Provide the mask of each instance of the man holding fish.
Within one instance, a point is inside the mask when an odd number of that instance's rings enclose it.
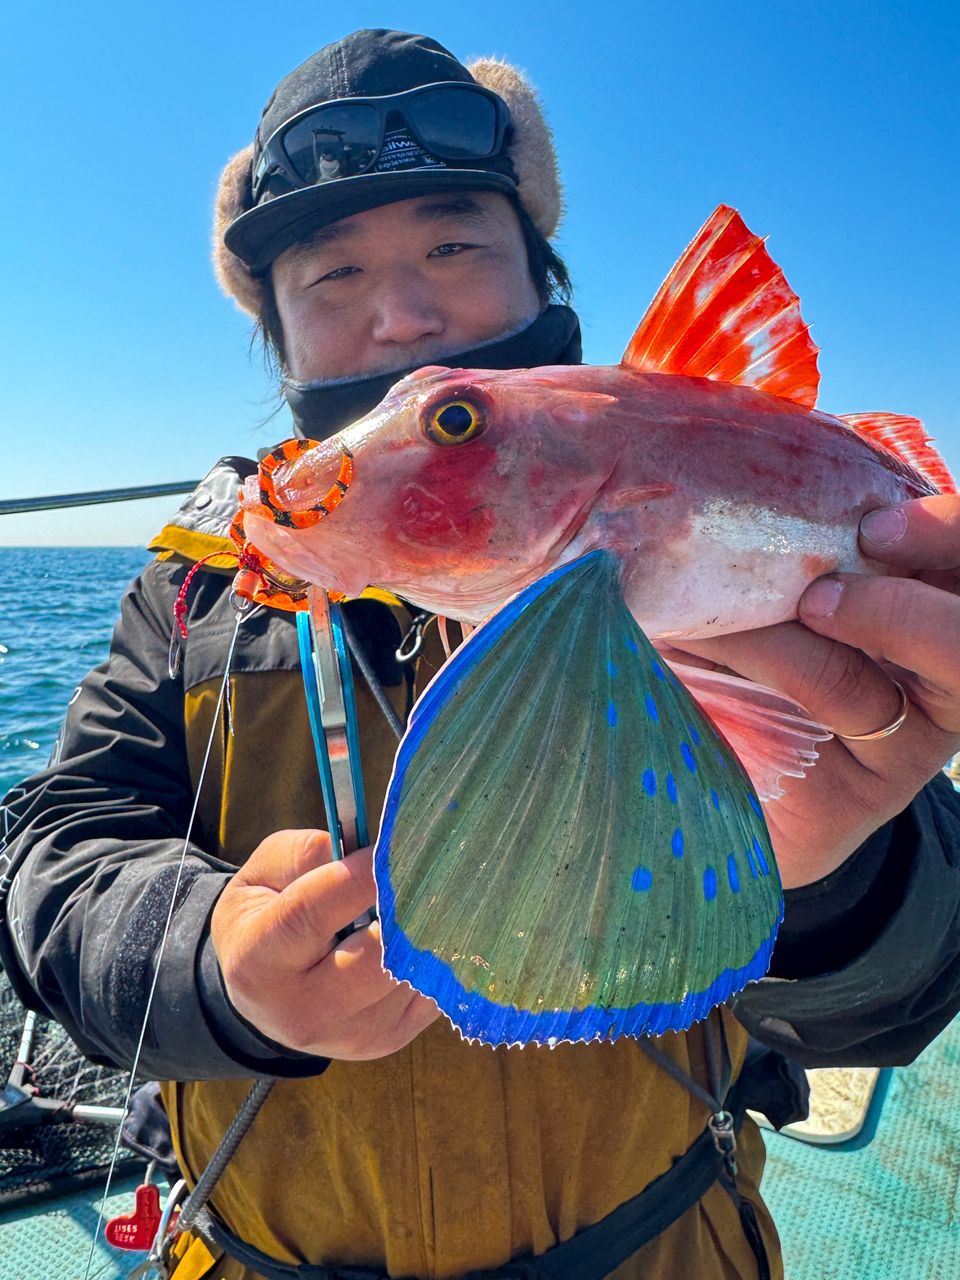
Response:
[[[660,295],[617,370],[581,370],[578,320],[566,304],[567,273],[549,244],[561,210],[552,141],[530,86],[506,63],[461,64],[432,40],[395,32],[358,32],[313,56],[277,87],[251,146],[226,167],[218,199],[215,259],[221,284],[257,321],[276,352],[300,442],[256,464],[225,458],[153,543],[160,554],[127,596],[109,662],[87,680],[69,711],[58,762],[8,798],[12,879],[2,957],[28,997],[60,1019],[88,1052],[129,1067],[147,1019],[140,1069],[162,1079],[179,1165],[194,1180],[211,1156],[256,1074],[283,1078],[213,1192],[223,1257],[204,1274],[247,1278],[302,1264],[314,1275],[781,1276],[777,1235],[757,1191],[764,1155],[757,1129],[746,1119],[721,1174],[696,1182],[719,1139],[706,1123],[717,1098],[740,1121],[747,1102],[787,1120],[794,1098],[780,1059],[753,1053],[746,1075],[747,1034],[807,1065],[908,1062],[960,1009],[960,804],[938,771],[960,742],[960,497],[914,420],[867,414],[844,422],[813,411],[816,360],[785,282],[730,210],[719,210],[670,278],[699,297],[705,271],[739,253],[778,301],[741,335],[753,358],[729,343],[695,364],[730,312],[669,311],[680,285]],[[766,979],[646,1052],[644,1038],[494,1048],[462,1038],[432,1000],[384,972],[380,922],[337,939],[377,898],[371,849],[333,863],[319,799],[291,616],[268,607],[244,622],[231,669],[229,732],[214,734],[204,786],[195,797],[232,627],[230,527],[243,481],[247,575],[288,598],[296,575],[347,593],[346,613],[380,682],[401,712],[443,659],[428,651],[415,676],[394,654],[420,603],[472,623],[597,548],[614,554],[627,607],[742,760],[760,794],[787,904]],[[709,477],[691,477],[689,445],[632,451],[631,428],[647,410],[646,432],[727,422]],[[362,756],[370,805],[384,797],[395,747],[371,697],[358,688]],[[678,570],[629,576],[641,507]],[[187,594],[189,636],[171,661],[170,620],[189,565],[212,554]],[[149,1008],[145,1000],[175,886],[174,922]],[[529,368],[535,429],[509,399]],[[668,775],[651,768],[642,789],[674,803]],[[195,801],[198,821],[179,883],[176,870]],[[742,862],[725,888],[737,894],[749,871]],[[588,429],[602,401],[607,431]]]

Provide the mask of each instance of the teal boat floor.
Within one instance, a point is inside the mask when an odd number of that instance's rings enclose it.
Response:
[[[857,1138],[835,1147],[813,1146],[773,1133],[765,1133],[768,1157],[763,1191],[782,1235],[786,1280],[956,1280],[960,1275],[960,1022],[958,1018],[911,1066],[882,1073],[863,1132]],[[99,1194],[89,1190],[0,1214],[0,1280],[82,1280],[99,1207]],[[95,1251],[90,1280],[122,1280],[144,1255],[119,1253],[100,1241]],[[110,1199],[106,1216],[130,1211],[135,1180],[126,1182]]]
[[[38,1202],[34,1207],[26,1206],[0,1212],[0,1280],[83,1280],[85,1273],[102,1197],[102,1188],[93,1188]],[[121,1252],[104,1242],[102,1227],[89,1271],[89,1280],[121,1280],[147,1256],[141,1252]],[[131,1212],[138,1178],[134,1177],[118,1183],[106,1202],[104,1221],[113,1216]],[[165,1195],[168,1187],[160,1180],[161,1200]]]
[[[855,1139],[832,1147],[816,1146],[764,1131],[768,1159],[762,1192],[780,1231],[787,1280],[956,1280],[960,1277],[960,1022],[958,1018],[908,1067],[882,1072],[863,1130]]]

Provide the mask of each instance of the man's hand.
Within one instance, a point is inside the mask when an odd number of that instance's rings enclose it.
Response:
[[[820,746],[820,758],[803,780],[784,779],[784,797],[766,806],[767,819],[785,886],[794,887],[822,878],[843,862],[871,833],[901,811],[960,747],[960,496],[946,495],[909,502],[865,516],[859,540],[864,554],[912,574],[903,578],[840,574],[820,579],[809,587],[800,600],[800,622],[701,641],[684,641],[683,649],[752,680],[783,691],[805,706],[813,717],[839,734],[867,734],[892,722],[901,702],[893,680],[900,682],[910,701],[904,726],[888,737],[863,743],[837,737]]]
[[[265,839],[224,889],[211,918],[212,939],[231,1002],[241,1015],[271,1039],[298,1051],[333,1058],[361,1060],[385,1056],[405,1046],[439,1015],[435,1004],[389,977],[382,968],[379,922],[363,928],[338,944],[335,935],[373,905],[376,896],[371,849],[359,850],[340,862],[333,862],[329,835],[319,830],[278,831]]]

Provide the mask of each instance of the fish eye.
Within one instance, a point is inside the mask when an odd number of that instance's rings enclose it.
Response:
[[[463,443],[474,438],[484,430],[485,422],[477,406],[465,400],[442,401],[427,412],[424,424],[424,430],[429,439],[440,445],[450,445]]]

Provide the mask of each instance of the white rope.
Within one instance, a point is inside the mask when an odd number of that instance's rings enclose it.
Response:
[[[241,622],[245,616],[238,613],[226,660],[224,672],[212,721],[210,733],[198,780],[192,809],[185,836],[170,904],[158,951],[144,1016],[122,1110],[122,1119],[117,1131],[117,1136],[83,1278],[89,1280],[101,1226],[121,1145],[122,1125],[128,1114],[137,1070],[144,1042],[164,951],[171,926],[203,783],[228,683],[230,668]]]

